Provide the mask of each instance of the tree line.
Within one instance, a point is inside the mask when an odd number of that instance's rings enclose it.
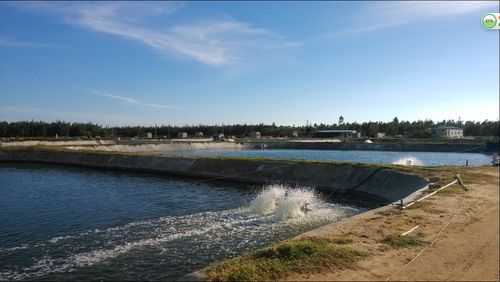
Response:
[[[117,137],[144,137],[149,131],[155,137],[175,137],[181,132],[186,132],[192,137],[198,132],[202,132],[206,136],[211,136],[221,133],[230,136],[245,137],[256,131],[260,132],[262,136],[289,137],[295,132],[301,137],[312,137],[317,130],[334,129],[349,129],[361,132],[362,136],[375,137],[380,131],[389,136],[398,136],[410,138],[432,138],[432,129],[441,126],[450,126],[463,128],[465,136],[499,136],[499,121],[490,121],[486,120],[482,122],[446,120],[435,122],[431,120],[407,121],[400,121],[396,117],[390,122],[371,122],[356,123],[342,122],[329,124],[319,123],[297,126],[290,126],[269,124],[201,125],[179,126],[160,125],[156,126],[104,126],[93,123],[81,123],[60,121],[52,122],[34,121],[0,122],[0,137],[35,137],[39,138],[70,137],[106,138]]]

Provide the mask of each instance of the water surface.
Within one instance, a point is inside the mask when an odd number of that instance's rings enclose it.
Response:
[[[296,189],[278,186],[268,187],[186,181],[150,175],[32,164],[0,164],[0,262],[0,280],[86,280],[90,279],[121,280],[168,280],[175,279],[217,260],[237,255],[357,213],[363,209],[338,204],[325,200],[311,189]],[[305,199],[310,203],[313,211],[304,214],[300,208]]]
[[[491,156],[479,153],[432,152],[406,152],[384,151],[364,151],[324,150],[283,149],[255,150],[216,150],[207,149],[203,150],[189,150],[165,153],[165,155],[199,156],[202,157],[253,157],[279,159],[313,160],[324,161],[343,161],[367,163],[380,164],[400,164],[405,165],[410,163],[412,165],[435,166],[446,165],[465,165],[467,160],[470,166],[490,165],[492,160]]]

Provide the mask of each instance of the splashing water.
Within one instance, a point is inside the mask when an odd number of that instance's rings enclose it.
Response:
[[[306,214],[306,209],[312,208],[313,209],[317,207],[312,207],[318,199],[314,196],[316,196],[312,190],[300,189],[294,190],[289,190],[286,197],[280,199],[275,213],[276,217],[282,220],[298,218],[303,218]]]
[[[403,157],[391,163],[397,165],[412,166],[420,166],[424,164],[418,159],[414,157],[410,156],[411,157]]]
[[[313,220],[319,216],[324,215],[331,207],[328,203],[322,200],[319,195],[313,189],[301,187],[297,188],[293,188],[282,185],[270,185],[265,188],[252,202],[250,205],[250,210],[258,214],[267,215],[272,214],[276,220],[289,220],[294,219],[309,220]]]
[[[134,222],[105,229],[93,229],[74,234],[68,234],[32,244],[27,244],[17,248],[0,249],[0,260],[16,255],[22,257],[28,256],[34,259],[20,265],[0,267],[0,280],[12,280],[35,279],[43,277],[48,279],[79,280],[86,278],[85,270],[79,273],[79,269],[92,267],[97,270],[106,270],[108,280],[119,280],[125,278],[144,278],[141,271],[134,272],[136,263],[141,270],[145,261],[154,265],[160,263],[161,267],[157,274],[151,269],[152,281],[168,273],[170,279],[176,279],[189,272],[201,267],[214,260],[236,255],[295,235],[357,213],[362,210],[324,201],[312,188],[293,188],[281,185],[271,185],[264,188],[249,204],[239,208],[219,211],[197,213],[180,216],[170,216]],[[127,273],[122,273],[119,268],[113,269],[115,265],[127,265]]]
[[[284,196],[286,191],[281,185],[272,185],[274,186],[269,186],[260,193],[257,196],[250,205],[250,210],[258,214],[266,215],[274,212],[276,208],[278,200]]]

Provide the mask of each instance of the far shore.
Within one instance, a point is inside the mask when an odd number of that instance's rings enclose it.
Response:
[[[498,144],[479,140],[467,139],[405,139],[385,138],[379,139],[369,138],[347,139],[325,138],[228,138],[216,141],[210,138],[176,138],[170,139],[138,138],[44,138],[4,138],[0,143],[0,147],[45,146],[79,146],[100,147],[105,150],[106,146],[119,145],[128,145],[132,146],[139,145],[182,144],[191,144],[195,146],[202,143],[205,148],[229,148],[238,147],[242,149],[291,149],[330,150],[342,150],[349,151],[353,150],[366,151],[390,151],[413,152],[448,152],[471,153],[479,153],[492,154],[498,151]]]

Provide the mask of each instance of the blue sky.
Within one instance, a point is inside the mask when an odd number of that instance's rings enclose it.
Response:
[[[332,123],[342,114],[347,121],[387,121],[396,116],[401,120],[432,119],[497,120],[499,116],[499,32],[483,29],[480,18],[487,13],[499,11],[498,2],[392,2],[381,2],[127,2],[0,2],[0,120],[44,120],[91,121],[106,125],[145,124],[215,124],[275,122],[279,124]]]

